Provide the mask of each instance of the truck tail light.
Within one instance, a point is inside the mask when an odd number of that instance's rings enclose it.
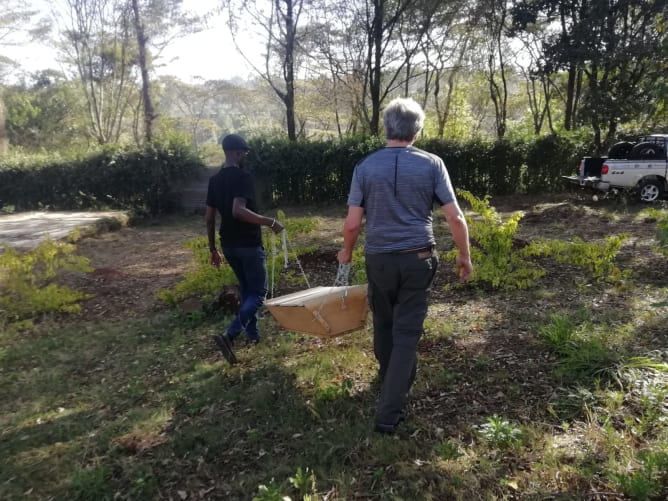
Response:
[[[603,164],[601,171],[601,174],[604,175],[608,174],[609,170],[609,168],[607,164]]]

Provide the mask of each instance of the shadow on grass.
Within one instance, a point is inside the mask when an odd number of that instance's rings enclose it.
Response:
[[[602,288],[591,287],[577,294],[566,284],[543,296],[536,290],[528,305],[526,293],[461,294],[451,309],[437,313],[438,320],[455,325],[434,326],[420,343],[420,369],[410,403],[408,417],[396,436],[386,437],[371,432],[378,391],[368,383],[374,370],[368,331],[321,343],[293,335],[268,335],[260,346],[239,349],[240,365],[230,368],[215,351],[209,337],[220,326],[200,317],[166,315],[115,324],[85,324],[49,331],[48,337],[15,338],[4,346],[0,396],[7,404],[2,414],[0,493],[1,498],[113,499],[199,498],[204,499],[251,500],[262,484],[297,499],[302,498],[290,481],[299,468],[314,472],[318,494],[333,499],[469,499],[513,497],[515,478],[540,468],[536,462],[549,461],[551,452],[540,433],[549,433],[562,423],[548,410],[559,382],[554,373],[558,358],[539,341],[537,332],[551,314],[565,309],[577,317],[585,307],[605,294]],[[604,459],[590,455],[549,472],[569,475],[568,483],[556,486],[549,481],[523,490],[538,499],[555,495],[577,498],[592,490],[587,478],[602,474]],[[478,432],[493,414],[510,420],[511,424],[531,429],[525,443],[514,449],[485,443]],[[595,315],[619,320],[632,310],[623,293],[610,294]],[[659,315],[636,332],[649,344],[662,337]],[[270,320],[263,319],[268,332],[277,330]],[[594,380],[584,382],[594,391]]]

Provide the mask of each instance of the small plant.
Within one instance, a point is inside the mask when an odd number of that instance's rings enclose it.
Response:
[[[519,227],[519,221],[523,218],[523,213],[518,213],[504,221],[494,208],[489,206],[489,196],[481,200],[465,190],[458,190],[457,194],[471,204],[472,210],[480,217],[467,219],[472,242],[471,257],[475,267],[473,282],[483,282],[489,284],[492,288],[509,290],[529,288],[546,272],[539,266],[528,261],[519,253],[513,250],[514,239]],[[454,260],[457,251],[452,251],[446,254],[447,258]]]
[[[183,280],[170,289],[163,289],[157,293],[157,298],[169,304],[174,305],[188,298],[199,297],[206,301],[212,300],[215,296],[226,285],[236,283],[236,279],[230,266],[224,262],[219,268],[213,267],[210,263],[211,256],[209,250],[207,237],[199,237],[185,242],[187,248],[191,249],[196,267],[193,271],[186,273]]]
[[[586,269],[594,279],[604,278],[608,281],[614,283],[627,276],[613,262],[623,243],[629,236],[625,234],[607,236],[603,242],[586,242],[579,238],[574,238],[572,242],[557,240],[540,240],[533,242],[531,248],[526,252],[536,255],[544,255],[552,257],[559,263],[575,265]]]
[[[656,236],[658,241],[657,251],[665,256],[668,256],[668,213],[664,212],[658,215],[657,226],[657,232]]]
[[[87,259],[74,254],[76,247],[72,244],[50,241],[45,241],[36,248],[26,253],[21,253],[9,247],[4,248],[0,254],[0,324],[14,323],[35,318],[45,313],[56,312],[75,313],[80,311],[79,301],[89,296],[67,287],[54,284],[53,280],[59,273],[68,271],[87,272],[92,270]]]
[[[479,434],[488,442],[492,445],[503,449],[521,445],[523,438],[523,434],[520,428],[510,423],[510,422],[495,415],[488,418],[486,423],[479,426]]]
[[[558,314],[552,316],[549,324],[539,330],[541,338],[560,356],[559,365],[557,372],[562,378],[572,381],[588,381],[595,377],[604,377],[608,379],[616,379],[615,371],[623,355],[610,345],[606,335],[588,324],[577,327],[568,317]]]
[[[552,348],[559,353],[567,352],[567,347],[573,338],[576,327],[571,320],[567,316],[559,314],[551,315],[550,323],[540,328],[539,331],[541,338]]]
[[[73,499],[77,501],[94,501],[112,499],[111,490],[109,483],[111,476],[110,471],[105,467],[96,467],[77,471],[72,479]]]
[[[474,358],[473,368],[480,371],[485,370],[491,365],[492,359],[488,356],[484,354],[480,354]]]
[[[459,458],[464,454],[460,450],[458,445],[451,442],[447,440],[440,442],[434,447],[434,451],[438,457],[444,460],[453,460]]]
[[[289,481],[294,488],[298,491],[299,495],[303,499],[309,498],[316,493],[316,480],[315,475],[308,467],[304,470],[299,466],[294,476],[289,478]]]
[[[252,501],[291,501],[291,498],[288,496],[284,496],[281,491],[280,486],[276,485],[272,478],[272,480],[268,486],[263,484],[259,485],[257,495],[252,498]]]
[[[317,400],[324,401],[330,401],[348,397],[352,394],[353,384],[351,380],[346,378],[341,383],[326,387],[318,390],[316,397]]]
[[[664,490],[668,476],[668,454],[663,452],[657,453],[651,452],[640,455],[641,468],[637,471],[629,473],[613,474],[612,477],[618,483],[625,495],[634,500],[642,501],[656,498],[662,491],[662,485]]]

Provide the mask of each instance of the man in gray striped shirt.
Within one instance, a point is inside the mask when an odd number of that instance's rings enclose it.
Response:
[[[424,113],[419,104],[410,98],[393,100],[384,111],[386,146],[363,159],[355,168],[348,200],[348,213],[343,228],[344,246],[338,254],[339,263],[350,263],[354,246],[362,229],[362,221],[366,218],[365,262],[368,281],[369,304],[373,314],[374,352],[379,364],[380,396],[377,409],[375,431],[392,434],[403,417],[408,394],[415,377],[417,366],[416,350],[427,312],[430,289],[438,264],[433,229],[432,210],[434,202],[440,205],[458,250],[456,269],[461,280],[466,280],[472,275],[467,224],[457,202],[447,171],[441,158],[412,146],[424,123]]]

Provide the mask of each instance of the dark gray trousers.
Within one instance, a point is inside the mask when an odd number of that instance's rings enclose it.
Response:
[[[379,376],[382,383],[376,418],[377,424],[396,425],[400,419],[416,374],[417,364],[417,344],[423,332],[423,324],[426,316],[431,285],[438,266],[438,259],[435,252],[379,254],[369,254],[365,256],[368,285],[369,306],[373,314],[374,340],[374,352],[379,364]]]

